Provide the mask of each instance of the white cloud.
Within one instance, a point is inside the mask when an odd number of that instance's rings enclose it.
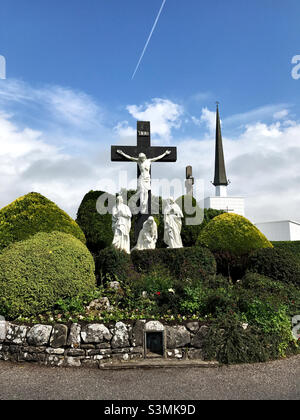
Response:
[[[136,129],[122,115],[114,130],[106,111],[87,95],[61,87],[47,87],[35,89],[23,83],[0,84],[0,207],[31,191],[37,191],[53,200],[73,217],[85,193],[92,189],[104,189],[104,179],[117,181],[117,188],[125,185],[125,176],[119,173],[127,170],[128,182],[136,179],[136,164],[110,162],[110,144],[136,144]],[[299,212],[300,204],[299,188],[300,178],[299,168],[300,154],[300,124],[288,111],[287,107],[281,104],[258,108],[247,113],[223,119],[224,149],[228,176],[232,182],[228,189],[229,194],[246,197],[246,215],[253,221],[280,219],[291,219],[300,220]],[[175,129],[184,124],[184,132],[188,133],[190,118],[185,123],[185,111],[182,106],[166,99],[155,99],[143,105],[131,105],[126,108],[133,118],[151,121],[152,132],[159,142],[166,140],[178,147],[178,161],[174,163],[153,163],[152,174],[154,178],[184,179],[186,165],[193,165],[194,177],[204,179],[206,195],[214,193],[214,187],[210,185],[214,169],[214,146],[215,112],[203,107],[200,118],[195,118],[195,122],[205,128],[206,132],[198,136],[182,136]],[[226,135],[234,121],[241,124],[241,132],[237,138],[231,138]],[[36,113],[36,118],[21,119],[22,115],[31,116]]]
[[[231,125],[246,124],[258,122],[262,122],[268,118],[272,118],[275,115],[281,115],[277,113],[282,113],[282,111],[287,111],[288,104],[276,104],[274,105],[268,105],[264,106],[242,113],[235,114],[224,119],[224,123],[231,124]]]
[[[36,92],[38,99],[48,104],[55,117],[75,126],[83,126],[85,127],[99,123],[102,119],[101,110],[91,97],[81,92],[77,92],[70,89],[57,86],[50,88],[42,89]]]
[[[139,106],[135,105],[131,105],[127,106],[127,110],[132,116],[138,120],[145,121],[151,121],[151,131],[153,135],[157,135],[166,139],[170,139],[171,133],[172,128],[179,128],[181,124],[180,118],[183,114],[183,110],[182,106],[171,101],[166,99],[154,98],[151,103],[147,103],[144,105]]]
[[[284,119],[288,116],[289,112],[289,110],[285,109],[279,111],[274,113],[273,118],[276,120],[280,120]]]
[[[200,126],[204,124],[204,126],[208,129],[208,133],[211,134],[215,131],[216,127],[216,112],[211,111],[206,107],[204,107],[201,112],[201,114],[200,118],[197,118],[193,116],[191,117],[194,124]]]
[[[20,105],[30,110],[32,114],[38,113],[38,115],[44,114],[44,120],[52,121],[54,119],[56,123],[60,124],[70,125],[75,129],[96,129],[102,123],[104,116],[104,111],[91,97],[83,92],[73,90],[67,87],[55,86],[34,87],[18,80],[6,80],[5,83],[0,83],[0,106],[5,107]]]
[[[136,142],[136,129],[130,126],[128,121],[122,121],[115,126],[114,129],[120,139],[120,141],[119,139],[120,144],[125,143],[128,145],[130,144],[134,145]]]

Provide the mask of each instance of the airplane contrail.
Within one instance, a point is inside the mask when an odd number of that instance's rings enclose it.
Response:
[[[160,17],[162,11],[166,2],[166,0],[163,0],[163,2],[160,9],[153,26],[151,30],[150,34],[147,40],[144,48],[141,55],[134,72],[132,76],[132,80],[133,80],[145,53],[152,36],[157,24]]]

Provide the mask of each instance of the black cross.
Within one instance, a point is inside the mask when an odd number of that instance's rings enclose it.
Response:
[[[177,162],[177,147],[169,147],[151,146],[150,122],[138,121],[137,124],[137,146],[111,146],[111,161],[116,161],[129,162],[129,160],[117,153],[117,150],[121,150],[128,155],[132,156],[137,158],[140,153],[144,153],[148,158],[153,158],[161,155],[170,149],[171,153],[158,161],[160,162]],[[139,233],[145,220],[151,215],[151,191],[149,191],[148,204],[148,214],[141,214],[139,215],[136,227],[136,238]],[[137,164],[137,178],[139,178],[140,174],[139,166]]]

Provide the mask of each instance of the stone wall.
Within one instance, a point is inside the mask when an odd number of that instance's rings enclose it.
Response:
[[[106,324],[97,323],[81,324],[74,323],[69,326],[61,324],[51,325],[42,325],[38,324],[33,326],[20,325],[0,320],[0,360],[8,360],[18,362],[34,362],[51,366],[69,366],[78,367],[82,366],[99,367],[103,364],[134,360],[140,360],[148,357],[145,348],[145,337],[147,332],[162,332],[164,339],[164,357],[172,359],[202,359],[203,338],[208,327],[197,322],[187,322],[181,325],[170,325],[155,321],[138,320],[132,323],[125,323],[121,322]]]

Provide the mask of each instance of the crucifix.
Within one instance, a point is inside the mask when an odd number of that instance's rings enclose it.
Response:
[[[137,194],[139,198],[139,205],[140,209],[137,220],[135,234],[137,239],[139,234],[144,222],[148,219],[151,214],[151,164],[156,161],[163,162],[176,162],[177,158],[177,147],[167,147],[151,146],[150,126],[150,122],[137,121],[137,146],[111,146],[111,161],[132,161],[137,163]]]

